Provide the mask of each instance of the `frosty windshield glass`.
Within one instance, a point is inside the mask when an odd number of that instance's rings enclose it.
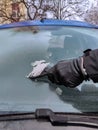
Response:
[[[31,67],[32,62],[41,60],[45,60],[53,65],[58,61],[63,59],[67,60],[73,58],[83,55],[83,51],[87,49],[94,49],[98,48],[98,30],[89,28],[77,27],[55,26],[33,26],[29,27],[21,27],[6,29],[1,29],[0,32],[0,111],[28,111],[35,111],[36,108],[49,108],[54,111],[57,112],[98,112],[98,84],[94,84],[92,81],[84,82],[79,86],[73,89],[67,88],[65,86],[55,85],[51,83],[42,82],[38,81],[32,81],[26,78],[26,76],[32,69],[32,65]]]

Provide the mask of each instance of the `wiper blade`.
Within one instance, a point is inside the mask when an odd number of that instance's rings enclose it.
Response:
[[[52,123],[52,125],[59,126],[68,126],[66,125],[78,126],[93,127],[98,128],[98,116],[90,116],[83,114],[84,115],[80,114],[81,115],[77,114],[78,115],[72,114],[63,114],[65,113],[61,114],[57,114],[52,111],[53,110],[47,109],[37,109],[35,113],[37,119],[46,119]]]
[[[0,121],[9,121],[22,120],[26,120],[35,119],[35,115],[34,112],[21,112],[15,111],[17,112],[6,112],[0,113]]]
[[[12,121],[19,120],[17,121],[22,120],[39,120],[39,122],[41,118],[41,121],[45,119],[46,120],[50,122],[52,122],[50,123],[54,126],[83,126],[93,128],[98,128],[98,114],[94,115],[96,114],[79,114],[73,113],[75,114],[71,113],[56,113],[49,109],[36,109],[36,111],[34,112],[13,112],[4,114],[0,114],[0,121]]]

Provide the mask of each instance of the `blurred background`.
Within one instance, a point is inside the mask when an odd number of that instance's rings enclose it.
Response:
[[[39,20],[43,18],[57,19],[68,20],[77,20],[84,21],[95,24],[98,24],[98,0],[0,0],[0,24],[11,23],[20,21],[31,20]]]

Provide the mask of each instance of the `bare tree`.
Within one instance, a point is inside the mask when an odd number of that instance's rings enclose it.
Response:
[[[27,10],[27,15],[29,20],[30,18],[32,20],[41,18],[45,13],[46,10],[45,7],[46,9],[45,4],[45,0],[21,0],[21,1],[25,6]]]
[[[54,12],[53,12],[55,17],[58,19],[63,19],[63,20],[67,19],[71,19],[69,18],[74,19],[76,19],[73,17],[78,16],[79,17],[83,15],[84,14],[84,10],[86,9],[88,4],[86,3],[89,1],[81,0],[58,0],[58,1],[56,4],[54,0],[53,3],[54,3],[53,6],[54,4],[53,10],[54,8]]]
[[[3,1],[3,6],[0,7],[0,19],[2,19],[1,22],[4,23],[5,21],[14,22],[22,20],[20,19],[25,20],[29,19],[32,20],[46,18],[48,17],[56,19],[63,19],[61,20],[70,19],[76,19],[77,17],[81,18],[79,17],[83,18],[84,15],[87,10],[89,5],[88,0],[84,1],[86,0],[1,0]],[[15,4],[22,5],[20,4],[24,5],[25,10],[27,15],[25,17],[25,13],[24,15],[20,13],[17,13],[17,17],[18,18],[14,17],[16,12],[12,10],[12,5],[13,1],[14,1],[17,3]]]
[[[98,25],[98,7],[92,7],[87,13],[87,15],[86,13],[84,20],[85,18],[85,21],[89,22],[89,23]]]
[[[63,19],[63,20],[72,16],[76,16],[75,15],[79,17],[82,16],[83,16],[83,15],[85,11],[85,9],[87,9],[88,4],[88,0],[87,1],[83,0],[21,0],[22,4],[23,2],[24,4],[27,9],[28,20],[29,19],[40,19],[44,17],[47,17],[47,14],[52,16],[52,18],[59,19]]]

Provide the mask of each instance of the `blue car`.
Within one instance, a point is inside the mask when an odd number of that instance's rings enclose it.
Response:
[[[46,129],[67,130],[72,130],[77,128],[77,125],[80,130],[88,130],[98,129],[98,84],[91,81],[84,82],[75,88],[66,88],[65,86],[52,84],[52,83],[39,80],[35,80],[33,81],[27,78],[27,76],[32,69],[32,64],[36,61],[44,60],[52,65],[56,64],[59,60],[67,60],[78,57],[82,55],[84,50],[89,49],[94,49],[98,48],[98,26],[92,25],[88,23],[79,21],[70,21],[56,20],[52,20],[42,19],[44,20],[27,21],[16,23],[0,25],[0,122],[0,126],[2,126],[2,130],[5,130],[4,124],[10,122],[9,125],[6,125],[6,129],[10,129],[10,130],[17,129],[21,130],[22,129],[26,129],[30,130],[32,129],[37,130],[42,129]],[[67,124],[70,127],[66,127]],[[50,125],[49,121],[51,123],[51,127]],[[79,126],[84,126],[80,128]],[[36,120],[39,119],[39,121]]]

